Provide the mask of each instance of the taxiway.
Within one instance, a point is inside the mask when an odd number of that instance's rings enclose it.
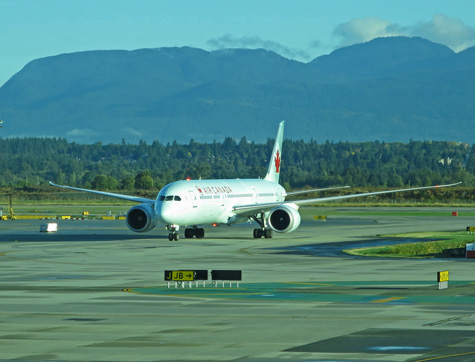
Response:
[[[159,228],[147,234],[135,234],[129,231],[122,221],[59,221],[57,233],[39,233],[41,221],[19,220],[0,221],[0,360],[37,361],[402,361],[475,361],[475,288],[474,259],[383,259],[354,257],[341,253],[340,244],[372,243],[377,235],[415,231],[461,231],[475,223],[474,217],[463,214],[475,211],[471,208],[459,209],[459,216],[451,217],[451,209],[407,208],[408,214],[393,215],[392,209],[352,208],[349,213],[330,215],[325,223],[307,218],[296,232],[258,240],[252,238],[252,227],[248,225],[207,229],[206,240],[182,239],[176,243],[168,241],[167,232]],[[239,269],[244,273],[240,287],[216,287],[209,283],[205,287],[169,288],[163,278],[164,270]],[[436,272],[450,270],[449,289],[437,290]],[[325,208],[317,208],[315,213],[325,213]],[[428,217],[424,210],[435,211]]]

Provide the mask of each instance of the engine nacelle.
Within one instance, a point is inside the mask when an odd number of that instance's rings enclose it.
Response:
[[[275,232],[284,233],[291,232],[295,230],[299,226],[301,221],[301,217],[297,209],[289,205],[282,205],[271,210],[268,216],[267,221],[269,225]]]
[[[144,203],[133,207],[127,212],[126,223],[130,230],[137,232],[145,232],[150,230],[154,228],[157,224],[157,220],[153,205]]]

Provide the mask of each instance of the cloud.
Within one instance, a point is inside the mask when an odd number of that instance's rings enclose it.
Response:
[[[80,129],[76,128],[66,132],[66,136],[71,137],[87,137],[94,136],[98,135],[98,133],[92,130],[88,129]]]
[[[218,38],[213,38],[207,41],[207,44],[214,49],[237,48],[254,49],[261,48],[275,52],[288,58],[294,58],[309,59],[310,55],[306,51],[291,48],[277,42],[270,40],[264,40],[257,36],[250,36],[236,37],[230,34],[226,34]]]
[[[318,49],[318,48],[322,47],[322,45],[321,41],[317,40],[313,40],[309,42],[309,46],[312,48]]]
[[[460,19],[454,18],[441,14],[435,14],[431,21],[423,23],[423,22],[414,25],[412,31],[412,35],[420,36],[429,40],[449,46],[454,51],[458,52],[467,48],[475,45],[475,29],[463,23]]]
[[[335,29],[333,33],[341,38],[340,46],[346,46],[358,43],[366,42],[378,37],[384,37],[404,35],[404,29],[399,27],[397,24],[393,24],[388,21],[374,17],[366,17],[362,18],[353,19],[348,22],[338,25]]]
[[[128,136],[129,136],[137,138],[141,138],[145,135],[143,133],[137,130],[130,127],[127,127],[122,129],[122,132]]]
[[[475,29],[463,23],[460,19],[454,18],[441,14],[435,14],[431,20],[427,22],[419,22],[409,26],[405,26],[375,17],[356,18],[341,24],[336,27],[333,33],[340,38],[340,47],[369,41],[378,37],[401,36],[419,36],[437,43],[443,44],[457,52],[475,45]]]

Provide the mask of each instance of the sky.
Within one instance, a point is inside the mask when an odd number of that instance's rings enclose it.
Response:
[[[342,47],[384,36],[420,36],[435,42],[443,44],[458,52],[475,45],[475,1],[471,0],[274,0],[75,0],[0,0],[0,86],[32,60],[58,54],[92,50],[133,49],[190,46],[212,51],[223,48],[262,48],[274,51],[287,58],[306,62]]]

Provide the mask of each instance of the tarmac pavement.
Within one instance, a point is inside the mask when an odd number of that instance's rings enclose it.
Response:
[[[353,257],[340,252],[349,246],[368,245],[388,239],[377,235],[418,231],[460,231],[473,224],[473,217],[463,215],[474,208],[458,209],[460,216],[452,217],[450,208],[397,208],[408,213],[395,215],[390,208],[350,208],[349,212],[333,213],[334,209],[316,208],[315,214],[330,213],[325,223],[306,216],[299,230],[289,234],[275,234],[273,239],[252,239],[252,225],[207,228],[205,239],[181,239],[177,242],[170,242],[166,231],[160,228],[144,234],[135,234],[128,230],[123,221],[85,221],[59,220],[57,233],[39,233],[40,225],[46,221],[20,220],[0,221],[0,361],[270,361],[475,361],[475,259],[397,259]],[[170,283],[169,289],[163,275],[166,270],[223,270],[243,270],[241,284],[203,283]],[[439,291],[436,276],[442,270],[450,270],[449,288]],[[428,216],[423,212],[432,210],[439,214]],[[466,235],[469,242],[475,236]]]

